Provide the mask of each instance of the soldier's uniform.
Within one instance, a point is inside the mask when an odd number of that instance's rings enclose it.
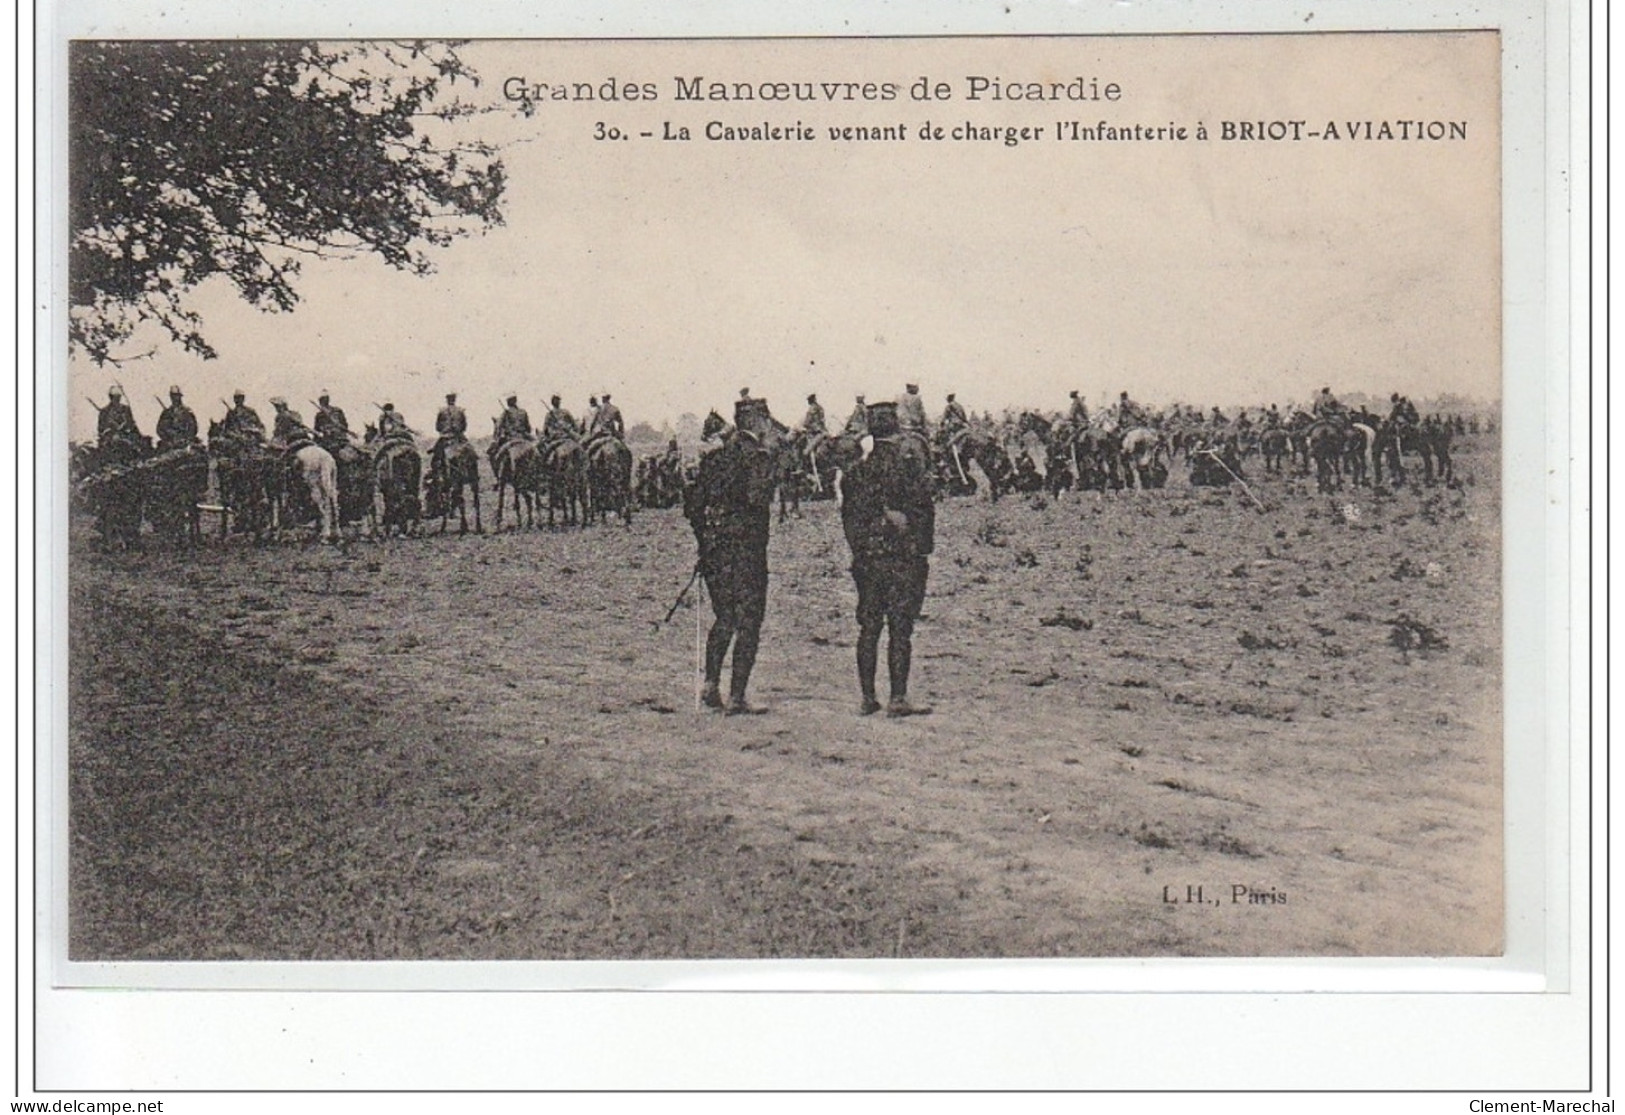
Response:
[[[1067,416],[1067,420],[1074,430],[1083,430],[1089,426],[1089,417],[1086,404],[1079,391],[1071,391],[1070,395],[1071,403]]]
[[[923,398],[919,395],[917,385],[909,384],[904,394],[899,397],[896,404],[896,415],[900,428],[906,432],[916,432],[922,434],[926,431],[926,418]]]
[[[801,430],[809,439],[820,438],[827,436],[827,429],[825,411],[814,395],[809,395],[807,399],[808,407],[801,425]]]
[[[1329,387],[1325,387],[1315,400],[1312,408],[1314,417],[1322,419],[1340,419],[1344,413],[1344,409],[1342,405],[1331,392]]]
[[[720,447],[702,457],[695,480],[685,493],[684,512],[695,533],[699,549],[699,567],[716,616],[706,641],[703,701],[709,707],[724,708],[720,687],[722,665],[732,645],[730,692],[725,709],[730,713],[751,712],[745,695],[757,652],[768,587],[767,551],[772,497],[776,481],[778,442],[765,401],[742,397],[736,405],[736,428]]]
[[[517,404],[517,396],[510,396],[506,402],[506,406],[498,421],[495,431],[495,442],[500,443],[516,438],[531,439],[533,432],[528,413]]]
[[[881,709],[874,690],[881,630],[889,628],[888,659],[890,686],[889,716],[903,716],[929,712],[928,708],[911,704],[908,698],[912,629],[922,610],[928,574],[928,557],[934,547],[934,508],[931,482],[920,462],[902,448],[894,406],[878,404],[870,408],[869,425],[875,440],[872,452],[848,471],[843,483],[842,522],[853,557],[852,571],[857,585],[859,630],[857,664],[862,701],[861,712],[866,715]]]
[[[324,447],[335,453],[350,445],[350,430],[345,412],[340,408],[330,404],[328,395],[325,391],[319,396],[317,409],[313,422],[313,431],[318,442]]]
[[[612,436],[624,441],[624,422],[618,408],[611,403],[609,394],[602,396],[601,404],[593,414],[589,426],[589,438]]]
[[[104,449],[115,443],[139,443],[141,436],[128,403],[123,399],[122,392],[115,388],[109,391],[109,402],[100,410],[98,418],[98,443]]]
[[[542,439],[545,443],[549,443],[579,437],[580,429],[572,415],[560,405],[560,397],[553,396],[548,414],[544,422]],[[528,433],[528,416],[525,422]]]
[[[968,428],[969,422],[967,413],[962,405],[957,402],[954,395],[948,395],[946,404],[941,421],[941,429],[945,439],[951,439],[954,434]]]
[[[158,447],[162,452],[190,445],[197,441],[199,428],[195,414],[183,403],[181,390],[175,386],[170,393],[171,403],[160,414],[156,427]]]
[[[1120,393],[1118,405],[1118,420],[1120,429],[1128,430],[1145,424],[1145,419],[1140,407],[1130,399],[1129,394],[1125,391]]]
[[[265,428],[262,420],[255,409],[246,405],[242,392],[238,392],[233,395],[234,404],[222,424],[222,433],[231,438],[261,444],[265,439]]]
[[[410,438],[412,433],[403,416],[395,410],[392,403],[385,403],[381,408],[378,425],[378,435],[380,440],[392,438]]]
[[[856,397],[855,409],[850,415],[844,428],[846,434],[859,439],[868,433],[868,410],[864,396],[860,395]]]
[[[272,400],[276,411],[272,435],[272,440],[285,448],[314,440],[313,434],[304,423],[301,416],[282,400]]]

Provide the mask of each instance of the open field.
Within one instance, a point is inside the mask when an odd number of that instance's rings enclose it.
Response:
[[[96,554],[76,521],[70,577],[70,949],[73,959],[282,959],[1427,955],[1499,953],[1502,937],[1500,473],[1494,439],[1466,440],[1456,462],[1465,488],[1316,496],[1311,481],[1259,480],[1264,513],[1237,491],[1170,490],[942,504],[926,614],[916,633],[914,695],[936,714],[897,722],[856,715],[854,590],[835,506],[823,502],[773,531],[768,617],[751,694],[770,714],[728,719],[695,711],[695,609],[656,625],[692,568],[693,540],[677,510],[592,529],[314,546],[211,546],[198,553]]]

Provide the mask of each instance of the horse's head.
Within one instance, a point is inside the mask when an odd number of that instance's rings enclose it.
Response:
[[[727,433],[731,428],[730,424],[713,408],[707,415],[702,424],[701,431],[702,440],[711,441]]]

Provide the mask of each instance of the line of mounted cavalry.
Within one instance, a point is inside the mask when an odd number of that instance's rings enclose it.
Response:
[[[330,542],[351,526],[372,536],[420,533],[426,521],[483,533],[480,454],[466,436],[466,419],[452,394],[436,419],[437,438],[428,448],[390,404],[356,436],[343,411],[321,395],[311,427],[285,400],[277,399],[271,434],[239,392],[203,438],[177,387],[159,417],[156,442],[140,432],[119,387],[99,409],[97,442],[73,447],[70,469],[74,502],[96,514],[100,543],[109,548],[139,548],[144,520],[159,537],[184,546],[204,540],[204,514],[217,515],[219,537],[242,535],[261,542],[313,527]],[[1092,416],[1076,391],[1066,413],[1025,411],[970,416],[951,394],[938,422],[927,423],[916,384],[899,397],[905,442],[929,462],[943,496],[1027,494],[1162,488],[1181,459],[1194,487],[1245,484],[1245,470],[1256,456],[1265,473],[1316,477],[1317,489],[1407,483],[1406,457],[1420,458],[1422,483],[1455,485],[1451,441],[1480,429],[1478,416],[1421,414],[1397,393],[1387,415],[1342,407],[1325,388],[1309,409],[1250,408],[1233,415],[1178,405],[1157,412],[1121,394],[1116,404]],[[618,412],[606,394],[580,424],[553,398],[541,430],[532,432],[528,416],[510,395],[485,453],[497,500],[495,528],[501,530],[510,507],[515,528],[536,526],[545,507],[548,525],[583,526],[615,516],[628,524],[634,509],[679,506],[695,470],[673,437],[663,452],[634,456]],[[816,395],[809,395],[807,413],[797,428],[775,422],[780,435],[780,516],[798,508],[801,499],[836,498],[842,468],[861,452],[866,410],[862,396],[846,426],[830,432]],[[713,409],[701,427],[702,449],[728,436],[732,427]]]

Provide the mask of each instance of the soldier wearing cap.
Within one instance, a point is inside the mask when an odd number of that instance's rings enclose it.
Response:
[[[505,401],[505,408],[497,422],[494,434],[494,442],[499,445],[511,439],[520,438],[528,440],[532,438],[533,432],[528,413],[519,406],[517,394],[509,394]]]
[[[140,443],[141,436],[128,403],[124,399],[122,389],[114,385],[108,392],[108,403],[100,410],[98,418],[98,443],[104,449],[117,442]]]
[[[160,414],[156,428],[159,451],[167,451],[192,445],[197,441],[199,427],[194,413],[184,405],[181,388],[177,384],[169,389],[170,404]]]
[[[346,414],[342,409],[331,404],[329,391],[323,390],[318,396],[316,413],[313,420],[313,430],[318,443],[336,455],[350,445],[350,431]]]
[[[806,397],[807,407],[801,426],[801,430],[809,440],[820,439],[827,436],[827,423],[824,409],[818,401],[815,393],[811,393]]]
[[[304,423],[301,415],[294,411],[284,398],[277,397],[270,400],[276,411],[272,434],[272,441],[284,447],[290,447],[299,443],[314,440],[314,436]]]
[[[612,404],[609,393],[604,393],[601,397],[599,408],[594,412],[589,425],[589,438],[611,436],[625,441],[624,423],[620,411]]]
[[[684,513],[695,533],[699,550],[699,570],[712,601],[715,619],[706,641],[702,701],[709,708],[724,708],[729,715],[753,712],[745,696],[757,652],[766,603],[768,580],[767,557],[771,505],[781,444],[765,401],[742,395],[735,407],[735,428],[720,447],[702,457],[696,479],[685,493]],[[732,663],[729,695],[725,703],[720,688],[722,666],[732,647]]]
[[[378,435],[380,440],[392,438],[412,438],[412,432],[404,418],[395,408],[392,402],[386,401],[380,408],[378,427]]]
[[[941,420],[941,430],[944,440],[951,440],[955,434],[968,428],[969,422],[967,413],[962,405],[958,403],[954,393],[949,393],[946,397],[946,404]]]
[[[574,418],[561,404],[561,396],[554,394],[550,399],[550,408],[544,423],[542,437],[543,442],[550,445],[563,440],[573,439],[580,436],[580,428]]]
[[[904,394],[899,396],[896,405],[897,422],[903,431],[924,434],[926,430],[926,418],[923,399],[920,395],[917,383],[907,383]]]
[[[1332,393],[1329,386],[1325,386],[1318,397],[1314,401],[1312,409],[1315,417],[1322,419],[1340,419],[1343,415],[1345,409]]]
[[[445,396],[445,404],[437,413],[435,425],[437,439],[431,450],[437,468],[443,468],[443,461],[446,450],[466,439],[467,423],[466,413],[457,403],[457,394],[449,391]]]
[[[856,404],[844,428],[846,434],[855,438],[861,438],[868,434],[868,409],[864,395],[860,394],[856,396]]]
[[[876,691],[879,640],[883,630],[888,630],[889,716],[898,717],[929,713],[929,707],[912,704],[908,696],[913,626],[922,610],[928,574],[929,557],[934,547],[934,506],[931,480],[921,463],[903,449],[895,404],[880,403],[869,407],[868,426],[875,443],[870,453],[848,471],[843,484],[842,524],[853,556],[852,571],[858,588],[858,620],[857,667],[863,716],[881,710]]]
[[[1087,428],[1089,424],[1089,417],[1087,407],[1080,391],[1073,390],[1068,393],[1071,403],[1067,416],[1067,420],[1074,428],[1079,430]]]
[[[263,422],[255,409],[246,404],[244,391],[238,390],[233,393],[233,404],[222,425],[222,433],[229,438],[261,444],[265,441],[265,428]]]
[[[1145,424],[1146,420],[1140,406],[1130,399],[1128,392],[1125,390],[1120,392],[1118,404],[1118,421],[1120,429],[1127,430]]]

